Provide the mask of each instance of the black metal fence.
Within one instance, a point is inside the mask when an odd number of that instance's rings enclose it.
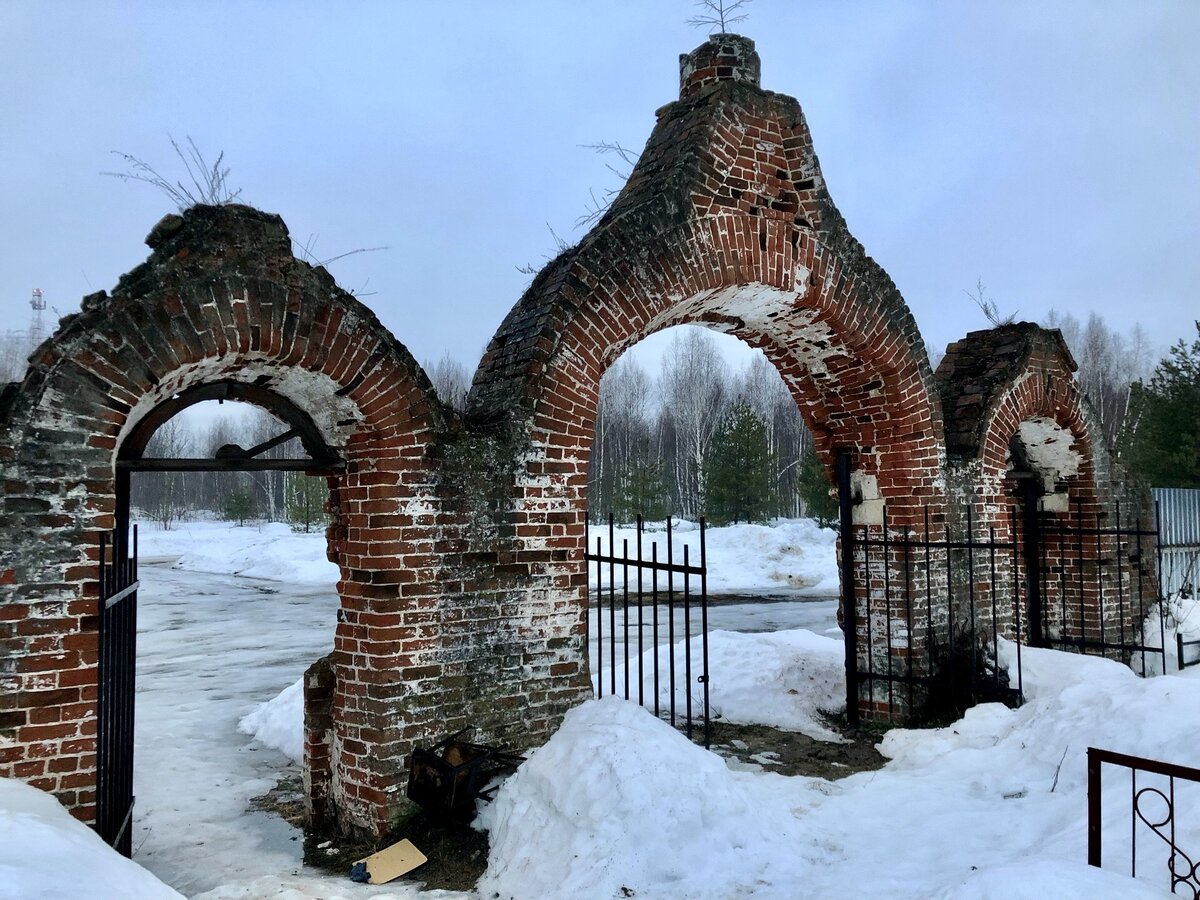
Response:
[[[1182,634],[1177,632],[1176,636],[1178,668],[1181,670],[1194,665],[1200,665],[1200,639],[1185,640]]]
[[[97,795],[96,832],[126,858],[132,855],[133,772],[137,594],[139,584],[137,572],[137,529],[134,525],[131,548],[115,536],[111,543],[102,536],[100,545],[99,612]],[[111,549],[112,561],[107,558]]]
[[[1018,704],[1022,701],[1021,646],[1024,636],[1020,595],[1019,544],[1010,537],[998,536],[996,527],[977,530],[968,509],[966,532],[956,536],[945,523],[938,527],[926,507],[922,529],[891,527],[885,513],[881,526],[844,524],[842,535],[844,608],[847,643],[847,709],[852,722],[861,708],[888,718],[938,718],[988,699]],[[1015,641],[1015,678],[999,663],[1001,638]],[[1015,534],[1015,514],[1010,512],[1009,536]]]
[[[1142,627],[1153,610],[1163,611],[1158,581],[1162,562],[1156,523],[1124,519],[1119,501],[1111,519],[1099,511],[1089,515],[1078,502],[1070,513],[1026,517],[1026,540],[1034,542],[1038,552],[1028,557],[1035,568],[1030,577],[1036,582],[1038,602],[1030,606],[1033,644],[1140,663],[1141,674],[1147,674],[1147,659],[1158,657],[1161,671],[1165,671],[1166,649],[1164,616],[1159,616],[1157,647],[1147,644]]]
[[[682,725],[690,739],[700,725],[705,748],[710,744],[707,602],[707,569],[704,518],[698,526],[698,559],[693,558],[690,544],[679,541],[669,518],[664,532],[648,532],[641,516],[636,519],[632,548],[628,535],[621,538],[617,548],[617,529],[612,515],[592,544],[593,529],[588,529],[586,558],[593,587],[593,607],[588,618],[592,678],[597,696],[619,695],[649,709],[675,726]],[[666,554],[659,553],[660,542]]]
[[[1176,814],[1179,809],[1196,810],[1196,802],[1183,803],[1177,793],[1177,781],[1200,782],[1200,769],[1131,756],[1097,748],[1088,748],[1088,864],[1100,868],[1102,864],[1102,765],[1106,764],[1127,768],[1130,773],[1130,875],[1136,878],[1138,867],[1138,835],[1148,829],[1153,838],[1152,846],[1165,854],[1164,865],[1171,893],[1200,900],[1200,858],[1186,853],[1177,842],[1178,824]],[[1138,772],[1159,776],[1155,783],[1138,785]]]

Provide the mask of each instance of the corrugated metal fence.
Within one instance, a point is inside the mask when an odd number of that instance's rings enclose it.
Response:
[[[1160,580],[1162,591],[1167,595],[1186,590],[1194,597],[1200,575],[1200,489],[1168,488],[1153,488],[1152,493],[1159,520],[1159,539],[1162,557]]]

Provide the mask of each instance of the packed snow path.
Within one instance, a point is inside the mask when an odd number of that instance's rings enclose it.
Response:
[[[248,800],[271,789],[289,764],[287,757],[238,732],[238,720],[297,680],[309,664],[331,648],[338,601],[334,587],[182,570],[169,566],[174,557],[144,555],[140,573],[135,768],[134,859],[188,896],[227,883],[247,882],[261,875],[293,873],[301,869],[301,835],[275,815],[248,810]],[[818,633],[836,629],[836,601],[799,600],[761,604],[745,603],[709,607],[709,628],[750,633],[806,627]],[[664,608],[661,618],[660,643],[667,639]],[[697,614],[692,634],[700,633]],[[604,609],[606,630],[610,612]]]
[[[140,573],[136,718],[134,838],[135,860],[188,896],[221,884],[299,869],[302,850],[298,832],[273,814],[248,811],[248,800],[271,789],[289,762],[283,754],[257,744],[237,731],[238,719],[297,679],[310,663],[330,650],[338,600],[330,588],[183,571],[144,562]]]

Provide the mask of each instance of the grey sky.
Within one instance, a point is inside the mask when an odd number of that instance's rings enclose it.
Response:
[[[578,145],[609,139],[640,150],[653,125],[655,108],[677,97],[677,57],[706,36],[684,23],[695,11],[686,0],[390,3],[34,3],[6,0],[0,7],[0,248],[0,331],[28,325],[30,289],[37,286],[62,315],[145,258],[144,236],[171,205],[152,188],[98,175],[121,165],[108,151],[121,149],[178,174],[167,135],[192,136],[210,156],[222,149],[247,202],[282,215],[296,238],[322,258],[360,247],[389,245],[388,251],[352,256],[329,266],[343,287],[360,293],[420,361],[431,361],[448,349],[473,370],[481,349],[530,279],[514,266],[545,261],[555,248],[547,223],[570,242],[593,189],[615,186],[601,159]],[[795,96],[805,109],[829,188],[855,235],[896,280],[932,349],[987,324],[963,294],[981,278],[1002,311],[1038,320],[1051,306],[1084,319],[1094,309],[1120,329],[1140,321],[1160,348],[1190,334],[1200,311],[1200,2],[874,2],[757,0],[737,29],[757,41],[765,88]]]

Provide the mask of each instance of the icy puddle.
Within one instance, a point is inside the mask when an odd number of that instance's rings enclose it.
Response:
[[[164,881],[190,896],[227,884],[246,884],[263,875],[315,874],[301,866],[301,834],[274,814],[252,810],[250,800],[272,789],[291,764],[287,757],[238,732],[238,721],[258,705],[275,697],[331,648],[338,601],[333,588],[170,569],[174,558],[167,555],[142,562],[139,625],[134,839],[135,859]],[[823,633],[835,628],[836,601],[799,599],[780,602],[715,604],[709,608],[709,629],[748,633],[805,627]],[[665,607],[660,613],[660,642],[667,640],[669,629]],[[604,608],[606,666],[611,614]],[[682,609],[676,612],[676,640],[682,638]],[[614,618],[623,634],[624,620],[619,605]],[[692,634],[699,634],[698,609],[692,621]],[[653,639],[646,610],[645,639]],[[630,611],[631,627],[636,630],[636,610]]]
[[[338,600],[332,589],[175,570],[162,565],[142,565],[139,597],[135,764],[134,859],[188,896],[225,883],[246,881],[260,875],[299,871],[301,864],[300,832],[273,815],[249,810],[249,799],[270,789],[290,762],[283,754],[254,744],[236,729],[239,718],[296,680],[311,662],[331,649]]]

